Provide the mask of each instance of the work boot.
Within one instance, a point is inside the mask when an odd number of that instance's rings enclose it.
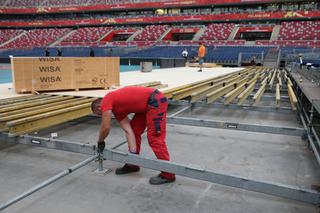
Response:
[[[149,183],[153,185],[159,185],[167,183],[173,182],[175,181],[175,177],[171,179],[168,179],[164,177],[160,174],[158,175],[150,178]]]
[[[120,175],[136,172],[137,172],[141,169],[139,167],[135,165],[125,164],[123,167],[119,168],[116,169],[115,172],[116,175]]]

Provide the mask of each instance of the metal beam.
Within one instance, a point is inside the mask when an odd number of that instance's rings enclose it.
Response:
[[[275,113],[286,113],[291,114],[293,113],[290,107],[284,107],[276,108],[272,106],[254,106],[248,105],[242,104],[244,105],[239,105],[233,104],[225,105],[222,103],[216,102],[209,104],[208,104],[205,102],[197,102],[193,103],[190,103],[192,104],[192,108],[201,107],[209,108],[226,109],[240,110],[251,111],[270,112]],[[191,104],[189,103],[191,102],[185,101],[181,101],[169,100],[169,104],[175,106],[186,106]]]
[[[89,155],[95,155],[96,153],[96,147],[95,145],[91,145],[88,143],[81,143],[73,142],[57,139],[40,137],[36,136],[28,135],[24,135],[16,137],[12,137],[7,133],[0,133],[0,141],[5,141],[10,143],[14,143],[28,145],[32,145],[32,146],[44,148],[57,150],[71,152]]]
[[[190,126],[205,127],[222,129],[235,130],[254,132],[265,133],[278,134],[287,135],[298,136],[302,136],[305,132],[305,130],[301,128],[285,127],[267,126],[250,124],[246,124],[234,122],[229,122],[210,120],[192,118],[182,117],[167,117],[167,122],[171,124],[186,125]]]
[[[190,103],[190,105],[183,108],[184,109],[179,110],[176,112],[168,116],[168,117],[172,117],[176,116],[181,113],[189,109],[191,109],[192,105]]]
[[[209,171],[202,167],[196,166],[189,166],[172,162],[165,161],[147,158],[121,151],[117,150],[111,150],[107,149],[104,153],[104,157],[108,160],[110,160],[124,163],[128,163],[155,170],[169,172],[179,175],[191,178],[210,182],[223,185],[242,189],[281,197],[314,204],[319,204],[320,200],[320,194],[316,191],[309,189],[281,184],[264,181],[251,180],[246,177],[239,176]]]
[[[320,204],[320,194],[316,191],[300,187],[286,185],[263,181],[254,180],[239,176],[210,171],[200,166],[189,166],[169,161],[165,161],[139,156],[113,149],[105,149],[104,156],[106,159],[118,162],[134,164],[143,167],[155,170],[170,172],[179,175],[199,180],[201,180],[237,188],[281,197],[295,200],[313,204]],[[95,155],[95,151],[96,147],[92,145],[69,142],[60,140],[39,138],[41,137],[25,136],[27,137],[7,138],[9,141],[24,144],[30,144],[34,146],[53,149],[78,153]],[[0,139],[7,136],[4,134],[0,134]]]

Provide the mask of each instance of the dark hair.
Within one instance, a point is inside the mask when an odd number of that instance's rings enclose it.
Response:
[[[94,114],[95,110],[95,108],[96,110],[98,106],[99,107],[101,103],[102,99],[98,99],[94,100],[91,104],[91,110]]]

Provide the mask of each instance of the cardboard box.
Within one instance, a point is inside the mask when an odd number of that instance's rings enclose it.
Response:
[[[119,77],[120,67],[120,59],[116,57],[77,58],[73,57],[49,57],[31,58],[13,57],[11,59],[14,88],[17,93],[36,91],[74,90],[94,88],[109,88],[113,86],[118,86],[120,81]]]

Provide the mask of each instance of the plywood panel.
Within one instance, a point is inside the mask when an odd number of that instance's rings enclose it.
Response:
[[[12,67],[14,67],[16,71],[14,72],[13,70],[12,75],[12,77],[14,85],[16,92],[21,93],[26,92],[31,90],[32,86],[32,78],[33,62],[32,58],[22,58],[18,60],[13,60],[13,58],[11,58],[11,63]]]
[[[106,57],[88,58],[58,57],[41,57],[39,58],[12,58],[13,72],[14,77],[13,80],[16,92],[19,93],[29,91],[42,91],[65,90],[75,90],[89,88],[108,88],[112,86],[118,86],[119,84],[120,61],[118,57],[114,57],[110,58]]]
[[[74,75],[73,77],[74,71],[73,64],[74,58],[58,58],[60,57],[54,58],[45,57],[41,58],[33,58],[33,65],[32,80],[33,80],[32,87],[32,91],[36,91],[62,90],[73,89],[75,88],[74,79],[73,81]]]

